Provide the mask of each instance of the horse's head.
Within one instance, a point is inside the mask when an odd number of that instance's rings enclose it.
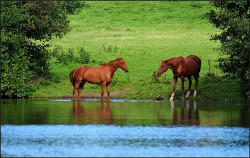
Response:
[[[169,67],[167,62],[169,61],[167,60],[164,61],[162,58],[162,62],[157,72],[157,76],[160,77],[164,72],[168,70],[168,66]]]
[[[119,60],[118,67],[120,68],[126,72],[128,72],[128,68],[126,64],[126,63],[122,57],[120,58],[119,58],[118,62]]]

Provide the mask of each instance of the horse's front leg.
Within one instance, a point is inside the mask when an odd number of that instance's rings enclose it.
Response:
[[[110,99],[110,83],[107,83],[106,88],[107,88],[107,92],[108,100]]]
[[[101,99],[103,99],[104,91],[106,83],[107,82],[102,82],[101,85]]]
[[[175,93],[176,85],[178,77],[175,77],[174,75],[174,84],[172,94],[170,100],[171,101],[173,101],[173,98]]]
[[[184,100],[184,76],[181,76],[181,81],[182,95],[182,100]]]

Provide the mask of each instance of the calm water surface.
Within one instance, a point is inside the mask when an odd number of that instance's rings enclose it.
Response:
[[[32,157],[37,156],[56,157],[68,156],[87,157],[91,156],[120,157],[140,156],[165,157],[189,156],[194,157],[213,156],[217,157],[221,156],[226,157],[249,157],[249,105],[244,103],[204,102],[195,101],[175,102],[163,101],[159,102],[153,101],[120,100],[84,100],[80,101],[62,100],[1,100],[1,156],[14,157],[23,156]]]

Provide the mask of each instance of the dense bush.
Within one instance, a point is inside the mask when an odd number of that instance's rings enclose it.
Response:
[[[213,1],[212,4],[216,9],[212,9],[209,13],[206,14],[206,18],[217,28],[221,30],[221,33],[216,35],[212,36],[211,40],[219,40],[221,44],[220,51],[222,56],[219,60],[219,67],[223,72],[228,73],[234,75],[240,79],[240,89],[242,94],[246,95],[249,90],[249,76],[250,72],[249,67],[249,60],[250,38],[249,30],[250,18],[250,1]]]
[[[76,57],[75,60],[76,62],[84,64],[88,64],[90,61],[90,53],[87,52],[87,50],[86,52],[82,46],[79,50],[79,57]]]
[[[54,58],[55,58],[57,63],[62,63],[67,65],[68,64],[72,62],[76,62],[82,64],[88,64],[90,61],[90,53],[86,51],[85,50],[82,46],[78,51],[79,56],[74,56],[74,49],[70,48],[69,48],[67,52],[64,51],[61,46],[56,46],[52,51],[51,53]]]
[[[69,21],[67,18],[67,14],[71,14],[76,10],[82,9],[85,3],[75,2],[51,1],[5,1],[1,3],[1,75],[1,97],[25,97],[30,95],[30,94],[35,88],[32,83],[35,78],[48,76],[49,72],[49,63],[50,55],[47,49],[50,45],[45,43],[55,37],[61,37],[70,30]]]
[[[29,54],[27,49],[21,49],[21,47],[24,43],[21,42],[25,42],[22,35],[17,35],[19,34],[14,35],[13,34],[11,38],[7,38],[11,36],[6,35],[6,33],[2,31],[1,38],[2,42],[1,53],[1,95],[11,97],[20,97],[29,96],[31,91],[33,91],[33,85],[31,84],[26,84],[29,83],[31,77],[33,77],[33,73],[29,70],[30,60],[31,56]]]
[[[57,63],[61,63],[68,64],[74,60],[73,49],[68,49],[68,52],[65,52],[62,48],[61,46],[57,46],[53,49],[52,53],[53,57],[55,57]]]

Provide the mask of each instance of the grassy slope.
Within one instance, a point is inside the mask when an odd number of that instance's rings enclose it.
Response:
[[[199,99],[216,99],[241,100],[242,98],[238,93],[236,83],[229,80],[213,79],[207,79],[203,76],[209,71],[208,60],[211,60],[211,70],[218,76],[222,76],[221,71],[215,68],[217,64],[215,60],[219,57],[218,53],[214,50],[220,44],[209,40],[211,34],[218,32],[208,21],[202,19],[202,17],[208,10],[209,2],[165,1],[152,2],[144,1],[126,1],[108,2],[106,1],[96,2],[87,1],[91,8],[84,9],[75,15],[70,16],[72,31],[60,39],[56,39],[52,42],[53,46],[58,45],[62,46],[65,51],[69,48],[77,48],[84,46],[85,50],[91,52],[91,58],[98,62],[88,64],[96,67],[101,62],[107,62],[122,56],[125,60],[130,71],[128,74],[119,69],[115,72],[114,82],[111,87],[111,94],[115,91],[124,93],[117,93],[112,96],[116,98],[145,99],[155,98],[160,95],[164,98],[169,98],[172,91],[173,84],[172,77],[172,70],[167,71],[157,82],[152,76],[154,71],[158,70],[162,58],[165,59],[182,56],[185,57],[191,54],[199,56],[202,61],[202,67],[200,75],[200,82],[198,90]],[[72,86],[68,77],[70,70],[81,65],[77,63],[65,65],[52,62],[51,71],[59,76],[60,82],[41,87],[37,92],[33,93],[34,97],[72,96]],[[100,93],[100,86],[96,85],[86,84],[84,93]],[[119,49],[116,53],[106,53],[102,50],[107,46],[116,47]],[[176,99],[180,98],[180,79],[177,84],[176,95]],[[186,87],[189,82],[185,82]],[[169,80],[169,84],[165,83]]]

